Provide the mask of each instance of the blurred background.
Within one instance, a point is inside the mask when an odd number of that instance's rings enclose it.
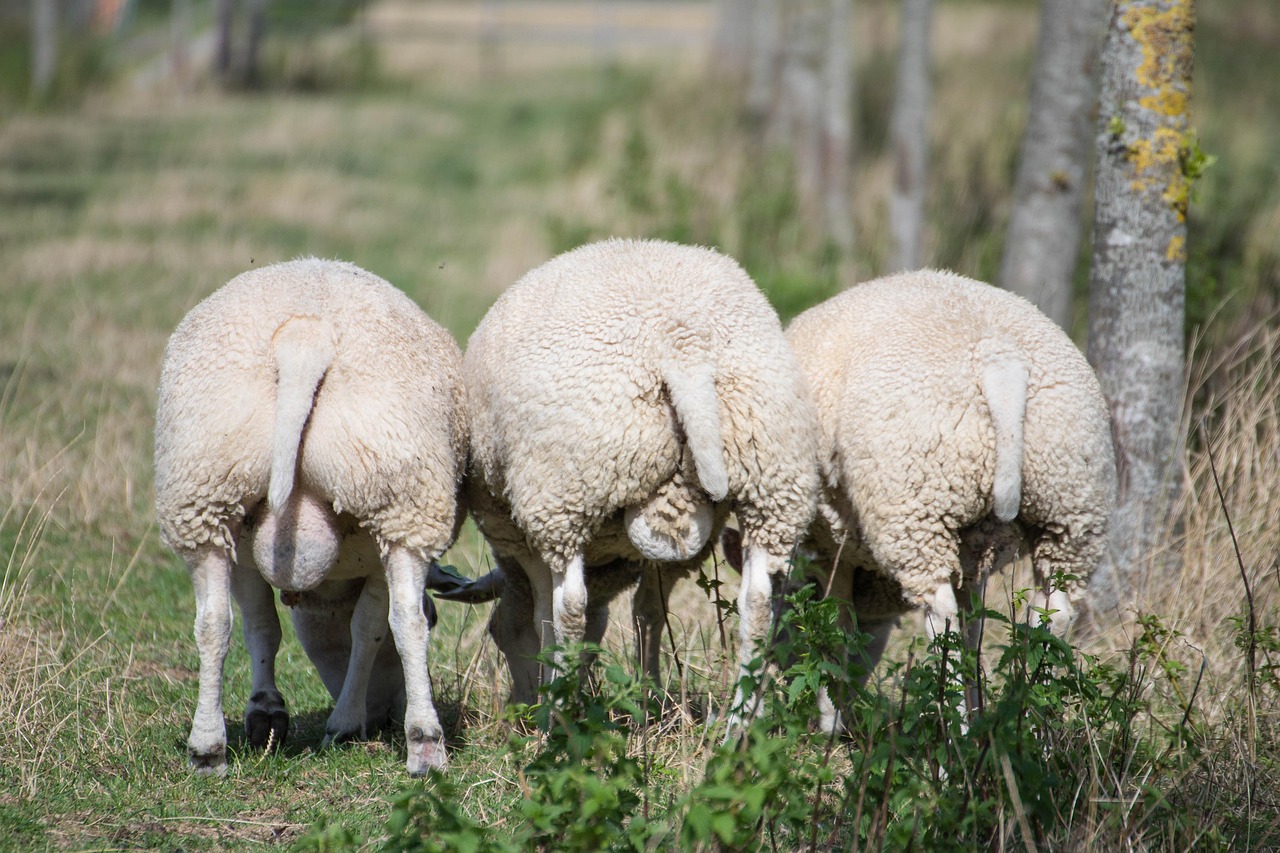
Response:
[[[155,389],[164,342],[184,312],[240,271],[302,255],[343,258],[392,281],[464,343],[497,293],[555,253],[613,234],[713,245],[741,261],[785,319],[852,283],[902,267],[904,238],[890,209],[906,185],[921,199],[911,261],[998,283],[1033,75],[1040,8],[1036,0],[935,0],[919,60],[932,87],[916,134],[928,171],[910,173],[892,133],[909,0],[859,0],[848,6],[811,0],[0,0],[0,564],[0,845],[195,847],[287,840],[340,806],[379,826],[402,759],[386,743],[287,765],[242,762],[237,773],[262,776],[257,800],[200,787],[186,775],[182,747],[195,698],[191,585],[178,560],[158,543],[153,523],[151,458]],[[1139,602],[1166,615],[1169,659],[1209,662],[1205,696],[1239,676],[1244,665],[1227,625],[1244,611],[1241,572],[1253,582],[1258,612],[1273,615],[1280,596],[1280,333],[1280,4],[1275,0],[1200,3],[1190,114],[1205,165],[1189,204],[1187,246],[1188,425],[1209,423],[1243,555],[1238,569],[1201,440],[1191,440],[1185,464],[1190,485],[1177,536],[1185,538],[1183,567]],[[505,690],[481,612],[445,606],[431,666],[450,733],[497,719]],[[304,734],[317,743],[330,700],[291,639],[279,664]],[[701,610],[676,613],[677,654],[729,682],[712,609],[696,594]],[[1067,328],[1085,345],[1091,181],[1085,179]],[[226,707],[241,708],[249,685],[243,644],[233,641]],[[450,558],[471,574],[487,569],[487,552],[469,529]],[[211,825],[188,816],[207,809],[253,819]],[[472,750],[455,758],[463,770],[483,764]]]

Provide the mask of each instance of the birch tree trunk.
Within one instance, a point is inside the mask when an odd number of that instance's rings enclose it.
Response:
[[[1081,238],[1081,205],[1091,151],[1096,100],[1098,54],[1106,24],[1107,0],[1042,0],[1040,28],[1027,122],[1020,149],[1013,204],[1000,271],[1000,285],[1028,299],[1067,331],[1072,319],[1072,287]]]
[[[1193,52],[1194,0],[1116,0],[1103,51],[1092,269],[1090,284],[1088,358],[1097,371],[1111,411],[1120,483],[1119,501],[1112,525],[1110,555],[1095,577],[1090,590],[1092,609],[1103,614],[1130,603],[1136,583],[1150,570],[1158,572],[1178,567],[1179,556],[1161,550],[1169,532],[1170,512],[1182,490],[1180,416],[1184,380],[1185,246],[1189,183],[1184,171]]]
[[[38,98],[43,97],[50,91],[56,73],[58,52],[58,5],[56,0],[31,0],[31,33],[32,45],[31,90],[33,95]]]
[[[926,190],[929,137],[928,128],[931,94],[930,36],[932,0],[904,0],[902,7],[897,87],[890,124],[894,170],[889,202],[890,228],[895,240],[895,253],[892,270],[916,269],[923,263],[924,206]]]

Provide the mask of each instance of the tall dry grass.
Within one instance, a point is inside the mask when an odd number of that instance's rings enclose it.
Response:
[[[1276,625],[1280,609],[1280,328],[1273,317],[1260,321],[1234,344],[1193,354],[1190,373],[1185,469],[1186,491],[1180,514],[1182,565],[1177,578],[1151,578],[1145,591],[1145,607],[1168,614],[1173,625],[1202,647],[1212,673],[1230,681],[1245,676],[1249,661],[1236,643],[1241,621],[1252,619],[1257,630]]]

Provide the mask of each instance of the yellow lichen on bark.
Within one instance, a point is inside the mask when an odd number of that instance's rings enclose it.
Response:
[[[1138,100],[1140,106],[1154,114],[1158,125],[1149,138],[1140,138],[1129,143],[1128,153],[1133,169],[1132,188],[1139,192],[1162,186],[1161,197],[1175,212],[1180,221],[1185,218],[1190,184],[1181,167],[1188,108],[1188,84],[1193,56],[1194,13],[1192,0],[1174,0],[1167,8],[1131,3],[1120,12],[1120,21],[1142,52],[1142,60],[1134,73],[1136,81],[1145,92]]]
[[[1171,238],[1165,252],[1165,260],[1172,263],[1185,263],[1186,259],[1186,255],[1185,236],[1178,235]]]

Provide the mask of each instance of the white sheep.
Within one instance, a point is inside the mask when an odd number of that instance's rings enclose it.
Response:
[[[187,313],[166,346],[158,397],[156,433],[156,500],[162,538],[188,565],[196,593],[195,633],[200,657],[199,697],[188,745],[191,767],[201,773],[225,773],[226,734],[222,711],[222,669],[230,638],[232,595],[241,608],[254,681],[245,717],[249,743],[257,747],[284,739],[288,717],[273,674],[281,634],[272,589],[339,597],[354,594],[323,585],[364,577],[349,620],[351,653],[334,710],[325,727],[329,740],[362,734],[366,728],[368,683],[389,623],[403,666],[408,771],[415,775],[447,764],[442,730],[433,705],[426,661],[428,626],[423,609],[424,584],[433,560],[453,542],[460,520],[457,499],[466,458],[467,433],[458,347],[449,334],[389,283],[348,263],[306,259],[261,268],[238,276]]]
[[[1038,587],[1030,604],[1033,623],[1052,612],[1051,628],[1061,634],[1071,623],[1073,608],[1103,554],[1117,486],[1108,410],[1092,368],[1065,333],[1027,301],[1000,289],[950,273],[927,270],[900,274],[857,285],[798,316],[786,330],[818,411],[824,464],[822,497],[808,543],[836,598],[853,603],[862,630],[873,634],[867,663],[874,666],[900,613],[922,607],[929,636],[959,625],[956,590],[965,584],[978,593],[988,573],[1012,558],[1024,542],[1029,548]]]
[[[495,554],[507,587],[490,627],[512,670],[513,700],[528,702],[536,696],[537,666],[529,656],[550,645],[603,635],[608,599],[637,578],[643,566],[653,579],[639,603],[645,668],[657,669],[657,627],[674,579],[700,566],[714,545],[714,534],[732,509],[742,524],[745,556],[739,606],[742,663],[747,663],[770,626],[772,583],[787,571],[791,552],[813,516],[818,486],[815,419],[775,312],[736,262],[712,250],[663,242],[614,239],[574,249],[529,272],[499,298],[471,337],[463,360],[473,441],[466,500]]]

